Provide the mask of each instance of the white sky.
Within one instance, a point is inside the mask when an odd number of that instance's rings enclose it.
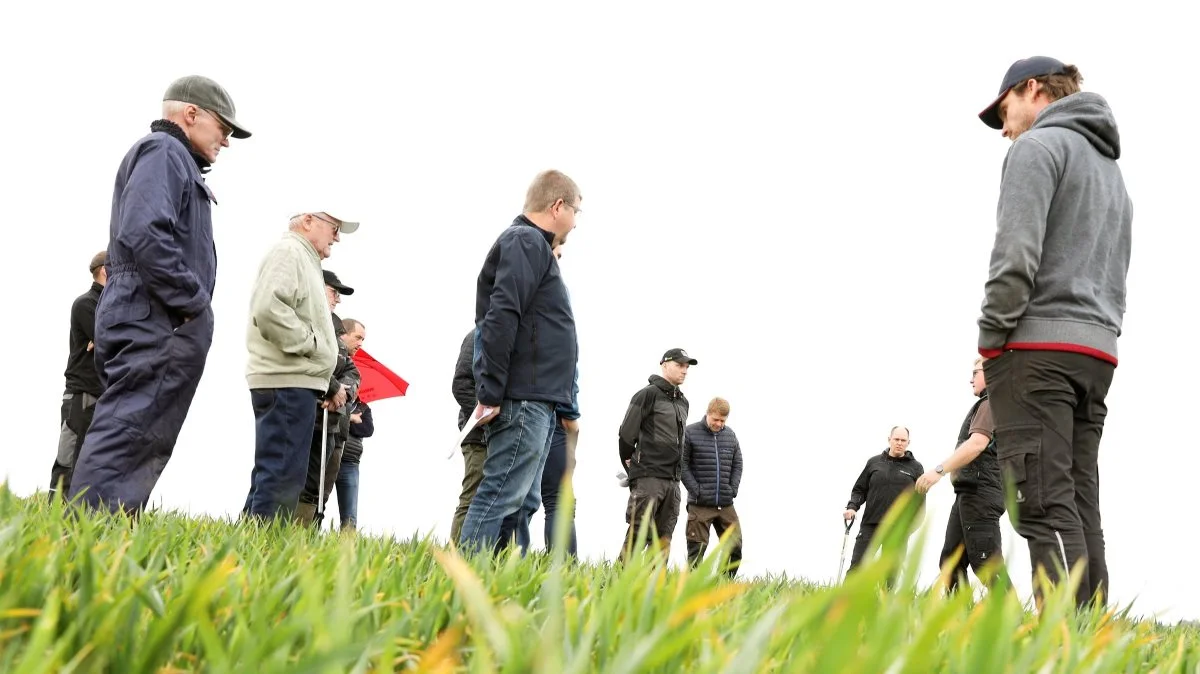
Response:
[[[528,182],[542,168],[560,168],[581,185],[584,211],[562,259],[580,329],[583,420],[576,483],[581,554],[614,557],[623,538],[626,491],[615,487],[617,429],[628,401],[669,347],[682,346],[701,361],[684,386],[697,421],[712,395],[727,397],[746,458],[739,507],[746,533],[746,573],[782,572],[818,580],[835,576],[842,540],[841,513],[854,479],[895,423],[912,428],[912,452],[929,467],[949,455],[971,398],[969,380],[1002,160],[1009,143],[976,119],[1011,61],[1042,52],[1081,67],[1087,89],[1109,99],[1123,134],[1122,168],[1135,205],[1135,236],[1126,319],[1101,455],[1103,510],[1114,599],[1167,620],[1200,617],[1200,586],[1192,581],[1196,458],[1183,422],[1191,415],[1189,347],[1196,323],[1178,312],[1192,303],[1197,139],[1187,118],[1200,104],[1185,69],[1198,61],[1187,22],[1152,3],[1123,3],[1119,11],[1087,3],[1041,3],[1036,14],[958,3],[617,3],[407,3],[388,10],[361,3],[198,3],[8,3],[0,11],[5,162],[0,167],[9,242],[10,328],[1,335],[11,438],[0,468],[19,495],[46,488],[55,451],[70,302],[88,288],[87,259],[106,245],[112,185],[119,160],[158,115],[160,96],[172,79],[193,72],[213,77],[229,90],[252,137],[225,150],[210,175],[219,261],[215,338],[199,393],[153,500],[165,507],[224,516],[243,505],[253,458],[253,420],[245,378],[244,326],[254,270],[293,212],[322,199],[349,199],[364,225],[337,245],[327,265],[358,291],[339,311],[367,324],[367,350],[411,382],[409,396],[375,404],[377,433],[365,443],[359,520],[371,532],[447,534],[461,481],[462,457],[445,460],[457,428],[450,381],[459,344],[473,321],[475,276],[495,236],[518,214]],[[923,579],[932,581],[953,491],[947,482],[932,494]],[[1014,576],[1028,592],[1028,552],[1004,522],[1004,543]],[[685,557],[682,520],[672,550],[677,563]]]

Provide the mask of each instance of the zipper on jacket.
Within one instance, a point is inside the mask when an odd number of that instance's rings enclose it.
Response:
[[[716,472],[715,503],[719,509],[721,505],[720,500],[720,460],[718,436],[715,432],[712,432],[712,436],[714,440],[714,449],[716,461]]]

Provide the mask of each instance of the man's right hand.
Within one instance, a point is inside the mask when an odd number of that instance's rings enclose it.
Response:
[[[482,426],[492,421],[499,414],[500,406],[489,406],[478,403],[473,413],[473,417],[478,419],[477,425]]]
[[[337,393],[325,400],[325,408],[331,411],[335,411],[345,405],[348,399],[348,395],[347,388],[344,384],[340,384]]]
[[[848,522],[852,521],[856,516],[856,511],[852,509],[848,509],[844,511],[844,520]]]

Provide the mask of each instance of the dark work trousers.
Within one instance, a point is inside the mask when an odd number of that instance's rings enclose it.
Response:
[[[308,429],[312,427],[319,392],[311,389],[295,388],[269,388],[250,390],[255,422],[255,461],[251,476],[251,484],[243,512],[267,521],[278,515],[288,520],[295,510],[306,479],[312,436]]]
[[[859,527],[859,532],[854,545],[847,574],[861,564],[863,558],[875,534],[878,524],[870,524],[862,523]]]
[[[742,559],[742,546],[743,542],[740,522],[735,508],[732,504],[721,507],[713,507],[688,504],[686,534],[689,563],[693,568],[700,564],[705,554],[710,538],[710,530],[715,530],[718,540],[729,529],[733,529],[729,552],[727,573],[730,578],[735,577]]]
[[[1052,582],[1060,580],[1061,570],[1074,574],[1077,561],[1086,560],[1076,598],[1082,608],[1096,595],[1102,605],[1110,591],[1099,503],[1098,450],[1107,411],[1105,400],[1115,371],[1114,365],[1087,355],[1069,352],[1012,350],[985,362],[985,372],[996,429],[997,452],[1003,479],[1013,487],[1018,510],[1015,529],[1028,542],[1035,579],[1041,567]],[[1040,597],[1040,589],[1035,582],[1035,592]]]
[[[318,514],[330,495],[340,467],[344,438],[337,432],[340,415],[329,412],[327,426],[327,439],[325,445],[325,482],[319,489],[322,441],[321,437],[323,410],[319,408],[315,411],[316,421],[313,427],[306,479],[299,499],[300,503],[317,504]]]
[[[52,468],[49,495],[52,498],[59,494],[59,485],[61,480],[61,493],[69,493],[74,466],[93,417],[97,397],[85,392],[66,392],[63,396],[60,419],[60,435],[57,456]]]
[[[943,567],[961,546],[962,551],[948,581],[948,590],[953,593],[961,582],[966,584],[968,567],[974,571],[976,576],[982,578],[981,574],[986,564],[995,567],[992,583],[1001,578],[1004,571],[999,520],[1004,512],[1003,493],[994,489],[967,490],[957,493],[949,515],[943,549],[939,558],[939,567]]]
[[[115,306],[97,314],[95,333],[96,361],[104,390],[95,407],[93,421],[87,433],[75,467],[69,499],[83,491],[82,503],[135,513],[143,510],[172,452],[203,373],[213,333],[213,312],[207,308],[187,323],[167,316],[163,307],[152,299],[143,304]]]

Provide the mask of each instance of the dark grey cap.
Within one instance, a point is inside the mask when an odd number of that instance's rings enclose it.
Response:
[[[1003,99],[1014,86],[1034,78],[1054,74],[1062,74],[1065,70],[1065,65],[1059,60],[1044,56],[1034,56],[1029,58],[1016,61],[1010,66],[1003,79],[997,97],[989,106],[979,113],[979,118],[989,127],[999,130],[1003,128],[1003,123],[998,116],[998,106]]]
[[[334,289],[341,295],[347,296],[354,294],[354,289],[342,283],[335,273],[329,270],[323,270],[324,283]]]
[[[240,139],[250,138],[251,133],[236,121],[234,103],[226,90],[213,80],[199,75],[193,75],[180,78],[170,84],[163,97],[164,101],[172,100],[192,104],[216,114],[233,130],[232,137]]]
[[[697,360],[689,356],[685,350],[681,348],[674,348],[665,352],[659,364],[662,364],[668,361],[673,361],[682,364],[697,365]]]

